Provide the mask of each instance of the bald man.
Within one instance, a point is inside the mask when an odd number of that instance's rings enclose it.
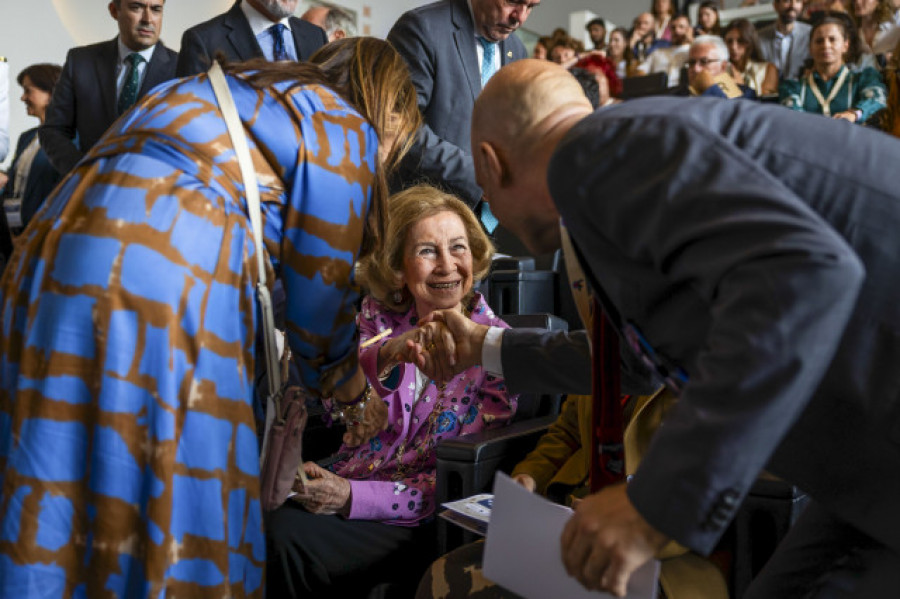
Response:
[[[885,588],[900,588],[900,373],[900,240],[900,204],[894,176],[864,157],[898,154],[900,143],[879,133],[747,102],[661,97],[638,100],[593,112],[571,75],[546,61],[524,60],[503,68],[486,86],[473,111],[472,147],[477,179],[496,217],[537,254],[560,246],[559,217],[566,223],[592,289],[618,328],[643,336],[660,373],[683,372],[679,398],[629,484],[609,487],[581,502],[560,539],[567,570],[587,587],[624,595],[629,576],[671,538],[704,555],[712,550],[763,467],[809,493],[814,500],[744,597],[819,597],[816,591],[853,588],[857,597],[883,596]],[[832,152],[836,147],[853,147],[853,154]]]

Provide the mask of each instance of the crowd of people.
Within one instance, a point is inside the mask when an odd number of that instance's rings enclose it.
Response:
[[[436,446],[440,441],[510,424],[523,392],[570,393],[557,422],[512,474],[521,486],[575,508],[559,542],[566,571],[586,587],[624,595],[631,572],[652,558],[662,559],[661,586],[669,599],[724,599],[729,591],[721,568],[707,559],[763,468],[808,492],[814,501],[745,597],[824,596],[849,589],[866,598],[900,575],[900,451],[897,446],[897,376],[881,370],[900,356],[896,245],[890,236],[900,219],[891,173],[866,158],[897,155],[900,129],[900,9],[893,0],[772,1],[777,20],[760,28],[744,18],[721,23],[719,0],[653,0],[626,30],[596,18],[586,25],[590,49],[561,29],[537,41],[532,57],[515,34],[542,0],[439,0],[401,14],[385,40],[356,36],[351,17],[339,9],[319,5],[297,19],[298,0],[238,0],[227,12],[186,29],[177,54],[159,41],[166,0],[110,0],[116,39],[70,50],[63,65],[33,64],[18,71],[23,104],[40,125],[20,134],[10,169],[0,180],[0,597],[364,597],[383,583],[390,597],[506,597],[507,592],[481,577],[479,545],[439,559],[435,551]],[[328,460],[300,462],[291,496],[275,509],[263,509],[259,462],[269,449],[261,340],[271,295],[292,380],[344,435]],[[535,256],[562,249],[584,328],[572,333],[510,328],[477,290],[496,252],[512,242]],[[597,414],[612,408],[633,431],[642,414],[655,421],[634,452],[598,438]],[[667,84],[651,98],[630,99],[627,81],[661,72]],[[596,461],[614,445],[619,471]],[[602,381],[601,354],[616,372]]]
[[[653,0],[648,11],[635,16],[630,29],[609,27],[601,17],[591,20],[586,27],[593,48],[584,49],[584,44],[559,28],[551,36],[539,38],[534,49],[533,58],[548,59],[576,72],[588,70],[600,91],[598,107],[614,103],[622,96],[624,79],[665,72],[667,93],[682,95],[711,94],[778,102],[791,109],[840,118],[892,131],[898,106],[889,102],[888,87],[896,88],[895,76],[900,44],[900,6],[891,0],[839,0],[823,3],[794,0],[773,0],[777,21],[759,26],[742,17],[723,24],[720,19],[721,3],[715,0],[702,0],[697,7],[695,24],[672,0]],[[755,5],[755,1],[747,0],[741,6]]]

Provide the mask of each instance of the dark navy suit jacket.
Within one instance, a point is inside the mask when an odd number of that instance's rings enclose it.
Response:
[[[205,22],[188,29],[183,34],[176,73],[179,78],[207,71],[216,55],[220,52],[230,61],[243,61],[264,56],[238,1],[225,13]],[[291,29],[299,60],[307,60],[317,50],[328,42],[327,35],[321,28],[291,16],[290,21]]]
[[[687,371],[689,378],[678,403],[657,433],[627,492],[637,508],[654,527],[699,552],[710,552],[763,467],[807,491],[827,511],[898,552],[900,548],[900,321],[900,198],[894,173],[882,166],[886,156],[900,156],[900,141],[879,132],[765,105],[700,98],[659,97],[636,100],[597,111],[574,127],[556,150],[549,169],[550,191],[591,276],[602,290],[617,325],[639,331],[658,354]]]
[[[118,43],[116,37],[111,41],[70,49],[61,76],[54,89],[54,93],[44,123],[39,130],[41,145],[55,168],[63,175],[67,174],[90,148],[94,145],[117,118],[116,69],[118,61]],[[147,66],[139,93],[139,99],[159,84],[174,78],[177,54],[159,41]]]

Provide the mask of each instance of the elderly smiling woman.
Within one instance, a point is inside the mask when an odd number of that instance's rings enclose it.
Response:
[[[342,447],[343,459],[327,470],[311,462],[304,465],[311,482],[290,502],[272,514],[268,524],[268,582],[270,594],[305,597],[321,593],[365,597],[365,589],[382,580],[403,580],[413,585],[433,558],[431,521],[434,513],[435,469],[434,444],[444,439],[507,423],[516,409],[516,398],[508,393],[504,381],[485,372],[480,366],[467,369],[441,386],[430,380],[412,363],[417,346],[440,343],[440,337],[417,327],[419,319],[438,309],[459,309],[476,323],[505,327],[473,288],[473,282],[487,274],[493,249],[470,209],[458,199],[431,187],[417,186],[393,196],[388,202],[388,228],[383,249],[360,262],[357,276],[370,293],[363,302],[358,320],[361,344],[360,363],[379,396],[388,403],[389,426],[366,445],[356,448]],[[381,340],[365,343],[390,330]]]

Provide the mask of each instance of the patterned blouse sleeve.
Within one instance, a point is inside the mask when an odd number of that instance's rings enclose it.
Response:
[[[435,479],[433,468],[426,473],[419,473],[399,481],[350,480],[351,490],[351,504],[350,519],[372,520],[412,524],[426,518],[434,513]]]
[[[357,318],[360,337],[360,345],[375,336],[390,328],[391,322],[378,302],[367,295],[363,300],[360,313]],[[367,379],[379,396],[383,398],[393,392],[396,388],[389,388],[385,386],[385,382],[379,379],[378,364],[378,355],[381,347],[392,337],[400,333],[396,330],[391,335],[367,347],[359,349],[359,360]],[[391,377],[397,383],[402,377]]]
[[[297,166],[288,191],[288,202],[283,221],[282,274],[287,300],[286,312],[288,337],[298,365],[303,383],[307,388],[326,397],[355,371],[358,365],[355,306],[360,294],[353,277],[353,265],[357,259],[374,186],[377,137],[373,129],[357,114],[339,105],[315,112],[300,122],[302,139]]]
[[[870,67],[867,67],[859,73],[856,88],[854,107],[862,112],[862,118],[858,121],[861,123],[865,122],[878,111],[886,107],[887,103],[887,92],[882,78],[878,71]]]

